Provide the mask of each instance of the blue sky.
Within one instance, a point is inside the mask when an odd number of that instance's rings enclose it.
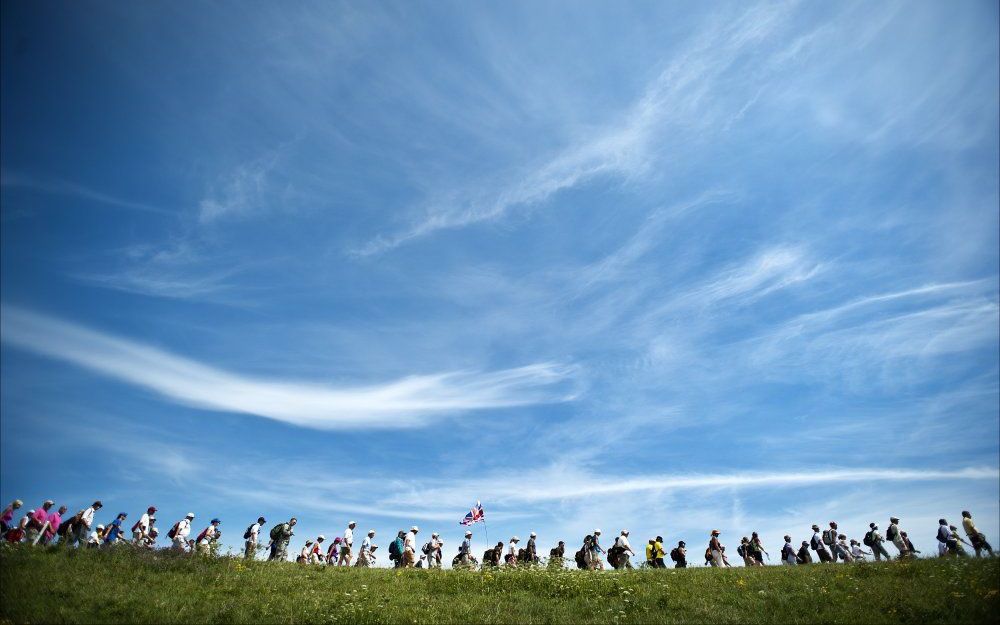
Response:
[[[970,509],[989,538],[1000,535],[998,192],[998,19],[996,2],[953,3],[283,3],[3,3],[2,25],[2,328],[0,496],[34,505],[49,496],[75,510],[100,496],[107,515],[158,505],[161,530],[192,510],[201,522],[219,515],[232,545],[252,519],[300,517],[299,537],[340,534],[348,519],[378,530],[377,543],[412,523],[442,533],[452,554],[466,509],[482,499],[492,540],[537,531],[544,549],[601,527],[609,537],[625,526],[639,545],[654,534],[700,546],[715,527],[729,544],[757,529],[776,553],[782,533],[803,541],[811,524],[836,520],[855,537],[894,514],[929,553],[937,520]]]

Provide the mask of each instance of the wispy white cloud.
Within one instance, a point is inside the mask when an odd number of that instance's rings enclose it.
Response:
[[[173,212],[147,203],[127,199],[93,189],[84,185],[62,179],[32,175],[16,172],[4,171],[0,176],[0,186],[7,188],[18,188],[47,193],[75,197],[119,208],[164,215],[173,215]]]
[[[566,387],[571,380],[572,367],[543,362],[515,368],[480,373],[463,371],[411,376],[385,384],[349,387],[304,382],[276,381],[235,374],[132,341],[112,336],[19,308],[3,306],[3,341],[10,345],[73,364],[155,392],[172,401],[201,408],[254,415],[306,427],[325,429],[352,428],[403,428],[424,425],[433,419],[465,411],[567,401],[574,395]]]
[[[199,202],[199,219],[202,224],[213,222],[223,218],[245,217],[250,214],[263,210],[269,202],[273,202],[271,195],[271,187],[275,170],[282,156],[282,149],[277,149],[238,166],[233,171],[219,179],[208,194]]]

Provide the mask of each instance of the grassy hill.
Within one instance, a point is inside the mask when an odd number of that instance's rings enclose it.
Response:
[[[1000,560],[929,560],[901,563],[726,569],[648,570],[596,573],[568,570],[424,571],[340,569],[285,564],[133,553],[127,549],[108,552],[0,548],[0,623],[92,623],[97,622],[216,623],[411,623],[436,622],[459,623],[655,623],[710,622],[772,623],[977,623],[994,621],[1000,613]]]

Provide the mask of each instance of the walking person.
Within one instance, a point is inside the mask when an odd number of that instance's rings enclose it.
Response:
[[[672,549],[670,556],[675,563],[675,568],[687,568],[686,552],[687,553],[685,541],[679,541],[678,545]]]
[[[513,536],[510,540],[508,546],[508,553],[505,558],[505,563],[512,567],[516,567],[518,562],[518,545],[519,539],[517,536]]]
[[[538,561],[536,542],[537,535],[535,531],[531,531],[525,549],[526,561],[530,564],[536,564]]]
[[[769,553],[764,548],[757,532],[752,532],[750,542],[751,548],[751,552],[755,561],[758,566],[763,566],[764,562],[763,557],[766,555],[769,561]]]
[[[654,543],[655,549],[655,564],[656,568],[666,568],[664,560],[666,555],[663,544],[663,536],[657,536]]]
[[[15,499],[5,508],[0,516],[0,539],[6,534],[8,530],[12,529],[16,526],[13,521],[14,513],[23,506],[23,502],[19,499]]]
[[[823,543],[831,555],[832,561],[836,563],[838,556],[837,541],[839,532],[837,523],[830,521],[828,529],[823,531],[822,536]]]
[[[361,567],[369,567],[373,564],[372,560],[373,556],[373,546],[372,542],[376,533],[374,529],[371,529],[363,540],[359,552],[356,566]]]
[[[90,534],[86,541],[85,541],[88,548],[98,548],[101,543],[101,538],[103,535],[106,527],[100,523]]]
[[[269,534],[271,541],[271,551],[268,558],[269,561],[287,561],[288,557],[287,550],[291,539],[294,534],[293,528],[297,523],[296,517],[291,517],[289,521],[275,525],[271,530]]]
[[[209,555],[211,546],[219,532],[218,526],[222,523],[218,518],[213,518],[208,526],[200,532],[196,539],[196,552],[202,555]]]
[[[157,510],[156,506],[149,506],[146,512],[142,514],[136,523],[131,528],[133,538],[133,542],[137,545],[144,543],[152,526],[152,519]]]
[[[750,550],[750,545],[749,538],[744,536],[737,548],[737,554],[743,559],[745,567],[754,567],[756,564]]]
[[[390,543],[389,550],[389,558],[393,563],[395,568],[398,568],[402,566],[402,556],[404,548],[406,533],[401,529],[392,543]]]
[[[721,532],[718,530],[712,530],[710,541],[708,548],[708,552],[710,556],[710,565],[713,567],[721,567],[724,565],[722,545],[719,539]]]
[[[71,547],[79,544],[87,544],[96,512],[104,506],[101,501],[97,500],[89,507],[79,512],[74,517],[72,530],[67,532],[67,547]]]
[[[601,534],[601,529],[595,529],[590,541],[589,548],[585,557],[587,560],[587,565],[590,570],[603,570],[604,568],[601,556],[606,551],[599,545],[599,538]]]
[[[969,511],[962,511],[962,519],[963,528],[971,543],[977,557],[981,557],[984,550],[991,556],[995,555],[984,534],[979,531],[974,522]]]
[[[172,539],[174,549],[182,552],[187,551],[189,547],[188,542],[188,537],[191,531],[191,525],[195,517],[194,513],[188,513],[185,518],[177,522],[172,529],[168,532],[168,536]]]
[[[907,532],[901,530],[900,535],[902,537],[902,541],[906,548],[907,552],[911,557],[922,552],[916,550],[913,544],[908,537]]]
[[[784,565],[798,565],[796,551],[791,541],[791,537],[785,534],[784,539],[785,542],[781,551],[781,560]]]
[[[898,551],[898,558],[902,559],[910,555],[898,526],[899,520],[897,517],[890,517],[890,524],[887,529],[886,540],[891,541]]]
[[[854,561],[853,555],[850,552],[850,548],[847,542],[847,536],[839,533],[836,548],[842,561],[846,563],[850,563]]]
[[[53,500],[46,500],[39,508],[30,513],[25,539],[28,544],[33,544],[37,543],[41,535],[48,527],[48,519],[49,511],[54,505]]]
[[[427,558],[427,568],[441,568],[442,554],[443,540],[440,539],[439,534],[435,532],[431,534],[431,539],[428,541],[426,554]]]
[[[939,557],[944,557],[956,551],[955,544],[951,535],[951,531],[948,526],[946,519],[939,519],[939,525],[936,537],[938,544],[938,553]]]
[[[353,555],[353,531],[356,526],[356,521],[350,521],[347,527],[344,531],[341,542],[341,548],[338,562],[337,563],[338,566],[350,566]]]
[[[832,561],[832,557],[825,544],[818,525],[814,524],[812,527],[814,533],[810,541],[810,547],[812,550],[817,552],[817,557],[821,563],[830,562]]]
[[[103,537],[103,546],[111,546],[116,545],[119,541],[123,540],[124,532],[122,528],[122,524],[127,517],[127,513],[121,511],[105,530]]]
[[[636,556],[631,546],[628,537],[630,532],[626,529],[622,529],[620,534],[616,539],[614,546],[616,553],[615,562],[612,563],[615,569],[628,568],[633,568],[630,558]]]
[[[47,527],[42,536],[42,542],[48,546],[59,533],[62,526],[62,516],[67,512],[67,508],[64,504],[55,512],[49,514],[47,521]]]
[[[259,534],[261,529],[266,522],[265,517],[261,516],[257,520],[248,527],[244,534],[245,545],[244,546],[244,558],[250,560],[254,560],[259,544]]]
[[[556,568],[560,569],[564,568],[565,548],[565,542],[560,540],[554,548],[550,549],[548,564],[549,568]]]
[[[870,530],[866,536],[869,541],[864,543],[871,548],[876,561],[880,561],[884,557],[887,561],[892,559],[884,545],[884,538],[878,531],[878,526],[873,521],[870,525]]]
[[[307,540],[304,545],[299,554],[296,558],[296,563],[301,564],[307,563],[310,556],[313,550],[313,540]]]
[[[656,542],[654,538],[650,538],[647,543],[645,547],[646,565],[650,568],[658,568],[655,562],[656,546],[655,548]]]
[[[868,552],[863,549],[857,540],[851,539],[850,543],[851,547],[851,554],[855,561],[865,561],[865,556],[869,556],[873,555],[873,552]]]
[[[796,555],[797,564],[801,565],[814,563],[810,551],[808,541],[802,541],[801,546],[800,546]]]
[[[419,532],[419,528],[416,526],[412,526],[410,531],[405,535],[403,548],[402,561],[402,566],[406,568],[411,568],[415,566],[417,558],[416,557],[416,537]]]

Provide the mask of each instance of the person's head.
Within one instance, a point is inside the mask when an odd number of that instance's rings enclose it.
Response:
[[[156,513],[158,509],[154,506],[149,506],[147,509],[147,514],[151,515]]]
[[[92,504],[92,507],[96,510],[103,508],[103,504],[99,499]]]
[[[903,532],[900,532],[900,534],[903,538],[907,538],[907,534],[904,530]]]
[[[334,545],[337,545],[342,543],[342,537],[335,537],[334,541],[333,542]]]
[[[954,525],[949,525],[949,529],[953,531],[957,530],[957,527]]]
[[[658,535],[657,537],[656,535],[656,540],[657,542],[661,542],[663,541],[663,537]]]
[[[850,542],[851,545],[857,545],[858,543],[858,541],[854,539],[851,539]]]
[[[837,529],[838,526],[836,522],[831,521],[829,524],[830,528],[835,529]]]
[[[192,521],[195,517],[195,514],[192,512],[188,512],[185,518],[190,521],[191,519]]]
[[[963,518],[971,518],[971,515],[969,511],[962,511],[961,515],[962,515]]]
[[[470,531],[466,531],[465,533],[465,537],[467,538],[471,538],[473,535],[474,534]]]
[[[741,538],[741,543],[744,543],[749,542],[749,539],[745,536]]]
[[[802,541],[801,544],[802,547],[808,547],[808,541]]]
[[[405,531],[401,530],[399,530],[397,535],[400,539],[401,538],[405,537],[406,534]]]
[[[213,518],[211,521],[211,525],[216,526],[217,526],[221,524],[221,520],[217,518]]]
[[[536,538],[537,536],[537,534],[533,531],[531,531],[529,537],[532,538]]]
[[[433,539],[435,539],[439,537],[439,534],[436,532],[432,532],[431,537]]]
[[[719,530],[715,529],[716,530],[712,530],[711,535],[713,537],[719,537],[721,533]]]
[[[318,543],[322,543],[325,539],[325,536],[321,534],[320,534],[316,539]]]
[[[511,542],[516,543],[520,542],[519,541],[519,539],[517,536],[513,536],[511,539]]]
[[[496,545],[496,547],[501,549],[503,548],[503,544],[502,541],[499,541]]]
[[[18,499],[16,499],[12,501],[11,507],[13,510],[17,510],[23,506],[23,501]]]
[[[266,521],[265,517],[261,516],[260,516],[257,521],[257,523],[262,525],[262,524],[266,523]]]
[[[125,512],[119,512],[117,516],[118,519],[123,520],[127,518],[127,513]]]
[[[629,535],[629,531],[626,529],[622,529],[621,531],[621,535],[626,537]]]
[[[752,532],[752,538],[758,538],[758,533],[756,532]]]
[[[306,547],[312,546],[313,542],[312,540],[307,540],[305,544]]]
[[[419,527],[417,526],[412,526],[410,531],[415,534],[417,534],[419,531]]]
[[[374,529],[370,529],[367,534],[370,537],[374,537],[376,533]]]
[[[838,537],[839,540],[846,540],[846,535],[842,534],[839,534]]]
[[[293,517],[289,520],[288,524],[291,526],[293,526],[297,524],[297,518]]]
[[[356,526],[356,522],[355,521],[351,521],[348,523],[348,527],[353,530]]]
[[[874,530],[878,529],[878,527],[876,523],[873,522],[869,524],[870,528],[870,529]]]
[[[105,526],[100,524],[98,525],[97,525],[96,529],[98,533],[102,532],[105,528]]]
[[[655,545],[656,541],[653,537],[648,540],[648,544],[653,545]]]
[[[939,525],[946,525],[948,524],[946,520],[947,519],[942,518],[940,519],[939,520]]]
[[[54,505],[54,501],[50,500],[46,500],[42,505],[42,508],[47,511],[48,510]]]
[[[682,548],[686,546],[686,545],[685,541],[679,541],[678,546]]]
[[[150,537],[155,539],[158,535],[158,529],[154,527],[150,530],[149,535]]]
[[[898,523],[899,521],[900,520],[896,517],[890,517],[890,522],[893,523]]]
[[[819,526],[816,524],[814,524],[810,527],[815,531],[819,531]]]
[[[58,514],[61,515],[65,514],[68,508],[64,505],[62,505],[58,510]]]
[[[782,538],[784,538],[785,542],[791,542],[791,537],[788,535],[786,535]]]
[[[596,536],[600,536],[601,534],[601,530],[599,529],[595,529],[593,533]]]

